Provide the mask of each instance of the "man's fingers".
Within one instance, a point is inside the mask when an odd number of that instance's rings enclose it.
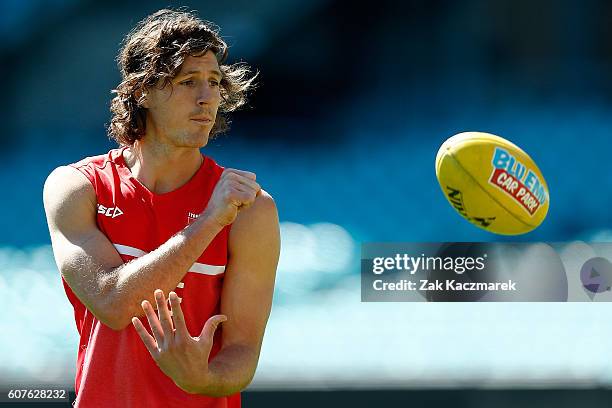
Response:
[[[240,175],[236,173],[227,173],[224,178],[225,182],[231,186],[235,188],[240,188],[255,192],[261,189],[261,186],[253,179]]]
[[[261,189],[257,191],[255,195],[252,199],[244,200],[240,206],[238,206],[238,209],[241,211],[245,210],[251,207],[255,202],[257,197],[261,195],[261,191],[263,191]]]
[[[212,344],[213,337],[216,330],[219,324],[227,320],[227,317],[224,315],[214,315],[208,319],[203,328],[199,338],[203,340],[208,340]]]
[[[163,345],[164,337],[164,333],[157,316],[151,304],[146,299],[140,304],[147,318],[149,325],[150,326],[156,341],[159,346]]]
[[[240,184],[254,191],[257,191],[261,189],[261,187],[256,181],[246,178],[242,177],[240,178],[236,178],[236,181]]]
[[[237,182],[233,182],[230,186],[233,191],[244,192],[249,194],[250,195],[255,195],[258,189],[252,187],[252,186],[245,184]]]
[[[235,173],[242,176],[252,180],[255,181],[256,179],[256,174],[252,172],[235,169],[230,168],[226,168],[223,172],[224,174],[227,173]]]
[[[190,336],[187,329],[183,313],[180,304],[180,300],[178,296],[175,292],[170,292],[169,297],[172,313],[172,317],[176,331],[176,335],[182,337],[186,337]]]
[[[164,333],[164,340],[166,343],[163,343],[164,347],[167,342],[171,341],[173,337],[173,328],[172,319],[166,301],[163,291],[158,288],[154,293],[155,299],[157,306],[159,316],[159,320]]]
[[[132,320],[133,325],[136,331],[140,337],[144,344],[147,349],[152,356],[152,357],[157,358],[158,354],[158,346],[154,338],[148,332],[142,323],[137,317],[133,317]]]
[[[230,188],[231,200],[232,204],[241,210],[245,209],[251,206],[257,196],[261,194],[261,186],[257,183],[255,174],[250,172],[233,169],[226,169],[223,173],[222,178],[226,187]]]
[[[262,190],[260,185],[256,182],[252,182],[245,183],[240,181],[232,180],[230,185],[234,193],[239,193],[239,195],[236,195],[236,199],[240,201],[240,204],[246,204],[250,205],[254,203],[255,199],[262,194]]]

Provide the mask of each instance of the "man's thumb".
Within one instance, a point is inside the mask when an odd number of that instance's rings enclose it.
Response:
[[[223,322],[227,321],[227,317],[224,315],[214,315],[207,320],[204,326],[200,335],[200,339],[206,339],[212,342],[214,334],[219,324]]]

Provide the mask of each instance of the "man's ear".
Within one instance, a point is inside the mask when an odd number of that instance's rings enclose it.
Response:
[[[138,105],[147,109],[149,108],[148,103],[146,90],[142,88],[138,88],[140,89],[135,90],[134,95]]]

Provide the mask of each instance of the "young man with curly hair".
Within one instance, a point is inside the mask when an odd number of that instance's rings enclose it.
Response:
[[[44,203],[55,257],[68,298],[73,306],[80,339],[77,361],[76,407],[240,407],[240,391],[250,383],[256,368],[266,323],[270,312],[279,250],[278,216],[274,201],[259,185],[252,172],[223,168],[199,152],[212,136],[227,129],[227,114],[244,104],[254,78],[244,64],[226,65],[227,47],[215,26],[186,11],[161,10],[142,20],[126,38],[118,57],[122,80],[111,103],[112,117],[108,133],[121,145],[118,149],[53,170],[44,186]]]

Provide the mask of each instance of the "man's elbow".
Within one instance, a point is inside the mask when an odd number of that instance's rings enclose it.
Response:
[[[98,306],[93,314],[99,321],[113,330],[120,331],[125,329],[131,325],[131,320],[134,315],[131,311],[131,309],[125,305],[126,302],[111,296],[107,296],[103,302]]]
[[[110,318],[112,319],[107,319],[107,322],[102,322],[115,331],[121,331],[125,329],[131,325],[131,318],[123,319],[114,319]]]
[[[210,386],[198,393],[214,397],[222,397],[231,395],[242,391],[248,387],[254,378],[258,362],[259,354],[259,347],[234,344],[234,345],[223,347],[219,353],[209,364],[209,369],[212,379]],[[236,365],[242,366],[236,370]],[[228,367],[234,367],[235,371],[231,372],[233,369]]]
[[[219,385],[215,387],[207,387],[203,389],[202,388],[194,387],[191,389],[187,388],[183,388],[183,390],[191,394],[197,394],[210,397],[217,398],[225,397],[230,396],[243,391],[249,386],[253,379],[255,373],[253,372],[248,378],[240,382],[231,384],[225,384]]]
[[[131,323],[131,316],[127,316],[127,313],[121,313],[116,307],[103,312],[99,311],[93,314],[100,322],[115,331],[121,331],[127,328]]]

